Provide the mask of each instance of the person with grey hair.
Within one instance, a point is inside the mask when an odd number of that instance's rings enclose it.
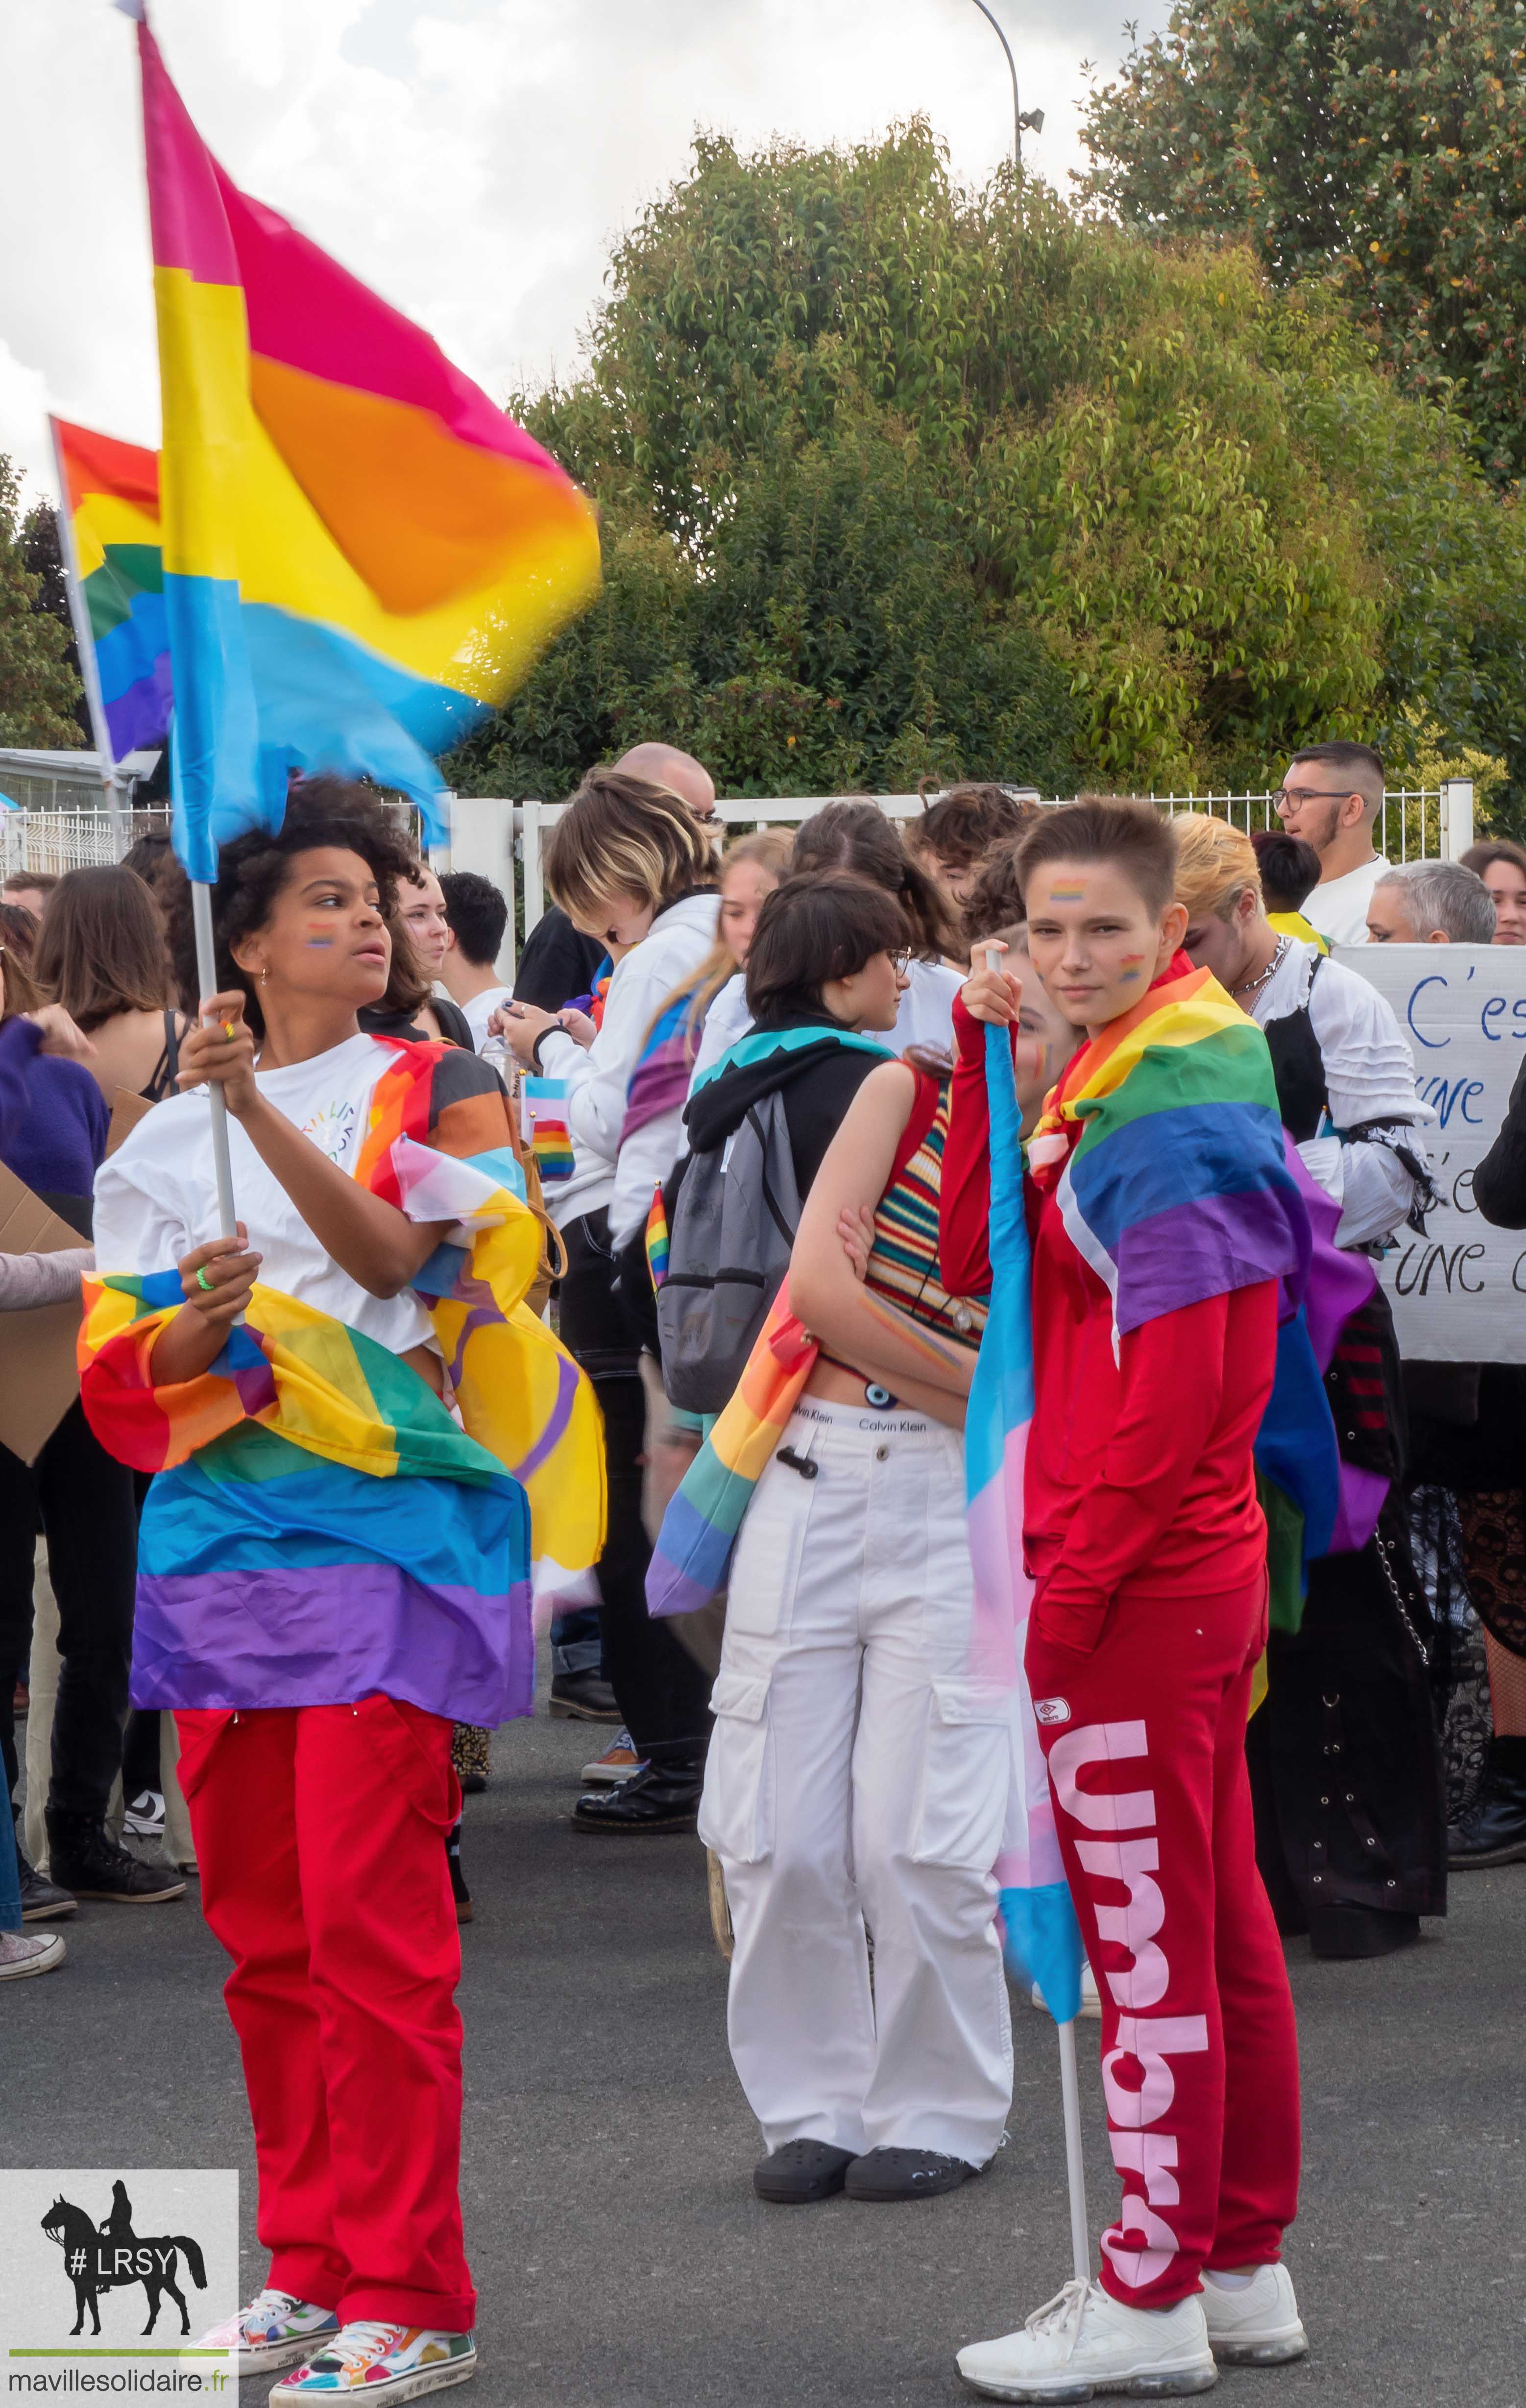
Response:
[[[1496,910],[1487,884],[1476,871],[1456,861],[1420,861],[1387,870],[1376,883],[1367,910],[1367,936],[1372,943],[1490,944],[1494,939]]]

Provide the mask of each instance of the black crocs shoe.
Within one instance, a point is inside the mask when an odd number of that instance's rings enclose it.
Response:
[[[891,2203],[934,2197],[952,2190],[977,2176],[983,2170],[945,2153],[883,2146],[855,2158],[847,2170],[844,2187],[849,2198],[866,2203]]]
[[[774,2204],[812,2204],[842,2192],[848,2169],[854,2161],[853,2153],[813,2139],[799,2139],[786,2143],[761,2161],[753,2170],[753,2188],[758,2197]]]

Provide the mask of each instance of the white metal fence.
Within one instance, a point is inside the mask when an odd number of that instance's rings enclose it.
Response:
[[[455,796],[451,802],[451,842],[435,866],[475,870],[492,879],[508,897],[511,909],[500,968],[506,977],[512,973],[516,920],[527,935],[547,908],[541,859],[546,838],[565,807],[538,800]],[[105,810],[0,810],[0,877],[23,869],[50,874],[117,859],[139,835],[168,829],[168,812],[138,809],[121,814],[117,831]],[[1435,789],[1390,789],[1374,832],[1378,848],[1392,862],[1457,857],[1473,842],[1474,788],[1470,781],[1453,781]],[[1252,832],[1279,825],[1272,793],[1225,793],[1150,796],[1169,815],[1190,810],[1211,812]],[[834,798],[817,796],[729,800],[718,803],[717,817],[730,829],[797,824]],[[925,806],[920,795],[882,795],[872,798],[890,818],[905,821],[920,816]],[[1067,799],[1041,797],[1033,789],[1013,789],[1047,808]]]

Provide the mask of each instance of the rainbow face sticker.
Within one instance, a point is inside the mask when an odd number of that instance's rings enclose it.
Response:
[[[1050,901],[1056,903],[1066,903],[1083,901],[1087,891],[1085,884],[1072,886],[1051,886],[1050,891]]]

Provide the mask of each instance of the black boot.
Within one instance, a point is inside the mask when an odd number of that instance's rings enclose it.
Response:
[[[1470,1805],[1448,1833],[1448,1864],[1455,1870],[1481,1869],[1526,1860],[1526,1737],[1509,1736],[1490,1741],[1483,1780]]]
[[[572,1816],[574,1827],[584,1831],[636,1834],[692,1831],[696,1828],[706,1743],[704,1738],[663,1742],[635,1742],[647,1761],[642,1770],[613,1788],[586,1792],[578,1800]]]
[[[1312,1955],[1321,1958],[1349,1960],[1380,1957],[1419,1942],[1420,1935],[1419,1914],[1351,1904],[1336,1904],[1310,1909],[1308,1924]]]
[[[62,1919],[77,1912],[77,1899],[57,1884],[41,1874],[30,1862],[21,1849],[18,1838],[17,1857],[22,1922]]]
[[[103,1824],[91,1816],[66,1813],[50,1806],[46,1812],[50,1868],[55,1880],[78,1898],[124,1903],[162,1902],[183,1896],[187,1884],[161,1859],[137,1857],[108,1838]]]
[[[554,1675],[549,1688],[549,1712],[551,1718],[569,1718],[619,1725],[623,1719],[611,1684],[600,1674],[590,1670],[577,1673]]]

